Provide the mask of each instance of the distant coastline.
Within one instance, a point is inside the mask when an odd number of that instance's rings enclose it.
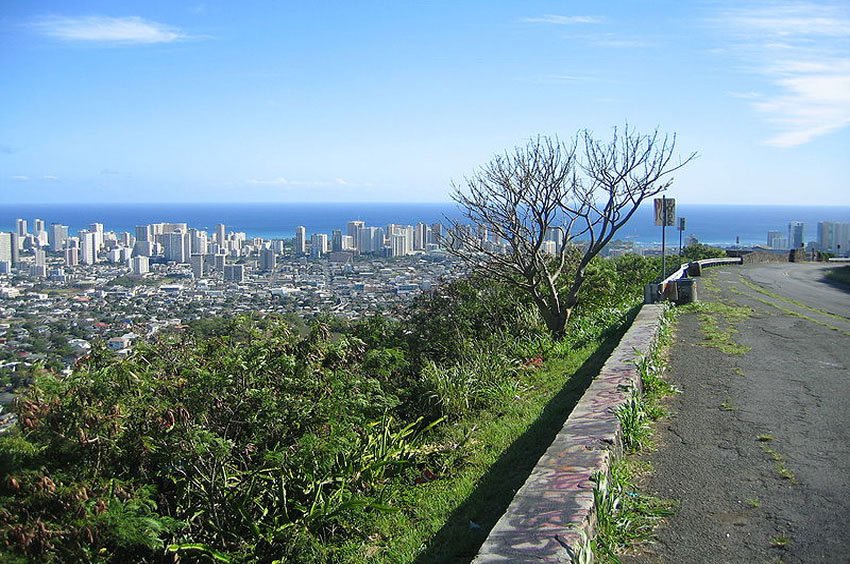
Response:
[[[68,225],[72,234],[94,222],[103,223],[106,230],[133,232],[136,225],[160,222],[186,222],[191,227],[210,230],[218,223],[224,223],[229,231],[244,231],[248,236],[269,239],[292,238],[296,226],[304,225],[309,233],[330,233],[334,229],[344,228],[347,220],[364,220],[368,225],[405,224],[445,222],[445,218],[459,216],[456,205],[451,202],[423,203],[300,203],[226,203],[52,204],[0,204],[0,230],[14,230],[16,219],[43,219],[48,225],[55,222]],[[801,221],[806,224],[805,241],[816,240],[817,223],[823,221],[850,222],[850,206],[726,205],[680,204],[677,215],[686,217],[684,236],[695,235],[701,242],[723,246],[735,245],[737,239],[742,246],[765,245],[768,231],[787,232],[788,222]],[[618,234],[618,238],[649,246],[661,244],[661,228],[653,225],[652,206],[644,205]],[[674,228],[667,228],[668,244],[678,245],[678,231]]]

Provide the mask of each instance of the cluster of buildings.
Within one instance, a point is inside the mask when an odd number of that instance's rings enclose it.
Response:
[[[244,313],[292,314],[305,319],[327,311],[353,320],[372,313],[393,311],[440,281],[453,278],[461,272],[461,265],[442,250],[444,235],[442,225],[391,225],[373,228],[355,220],[331,235],[313,234],[308,241],[303,227],[298,229],[294,240],[266,240],[226,231],[225,225],[217,225],[212,233],[188,227],[186,223],[157,223],[135,227],[134,233],[106,231],[103,224],[93,224],[72,235],[67,226],[35,220],[30,231],[27,220],[18,220],[14,231],[0,233],[0,394],[13,388],[15,370],[37,363],[66,370],[98,340],[118,354],[127,354],[137,338],[147,338],[166,327],[179,328],[200,319]]]
[[[767,240],[767,246],[772,249],[785,250],[807,247],[811,250],[826,252],[841,256],[847,256],[850,252],[850,223],[831,222],[827,221],[817,223],[816,240],[806,241],[806,223],[798,221],[793,221],[788,224],[787,234],[781,231],[768,231]]]

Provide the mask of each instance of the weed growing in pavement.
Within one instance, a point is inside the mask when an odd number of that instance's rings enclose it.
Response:
[[[760,500],[757,498],[749,498],[744,501],[746,505],[747,505],[753,508],[758,508],[762,505],[761,504]]]
[[[730,412],[735,410],[733,409],[735,409],[731,403],[731,401],[728,397],[725,401],[720,404],[720,409],[724,411]]]
[[[773,435],[769,434],[765,433],[767,434],[761,434],[756,437],[759,442],[769,442],[774,440],[774,439]]]
[[[619,420],[622,433],[624,450],[628,453],[633,453],[648,446],[651,433],[649,418],[645,409],[645,403],[641,392],[635,389],[629,399],[615,410]]]
[[[754,311],[750,308],[739,306],[733,306],[712,302],[699,302],[682,306],[680,310],[698,313],[703,334],[705,338],[703,345],[715,348],[728,354],[741,355],[749,351],[750,347],[737,343],[732,339],[738,334],[734,325],[750,317]]]
[[[771,546],[777,548],[785,548],[791,544],[791,539],[785,535],[781,534],[771,538]]]
[[[761,447],[762,451],[766,453],[775,463],[775,470],[779,476],[793,484],[797,483],[795,474],[786,466],[784,458],[778,451],[768,446],[759,438],[758,440],[762,442]]]
[[[746,377],[746,375],[743,370],[739,367],[737,366],[733,368],[733,372],[737,375],[741,377]]]
[[[808,305],[798,300],[786,297],[766,289],[742,277],[741,281],[743,285],[759,293],[774,299],[794,305],[798,307],[812,312],[821,315],[843,321],[850,319],[850,317],[844,316],[825,310]]]
[[[627,547],[647,541],[651,538],[654,527],[664,518],[673,514],[675,502],[644,494],[637,490],[635,483],[639,469],[630,459],[625,458],[612,463],[609,476],[599,473],[594,478],[595,483],[593,492],[596,511],[596,535],[591,544],[595,556],[602,562],[619,562],[618,554]]]

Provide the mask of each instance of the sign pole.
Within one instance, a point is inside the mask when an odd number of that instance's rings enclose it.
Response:
[[[666,197],[662,196],[662,233],[662,280],[666,278],[666,249],[665,251],[666,243],[666,230],[667,206]]]

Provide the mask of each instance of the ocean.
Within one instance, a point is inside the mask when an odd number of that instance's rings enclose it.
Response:
[[[89,205],[61,204],[0,204],[0,230],[14,230],[17,218],[27,219],[30,232],[35,218],[43,219],[48,227],[51,222],[69,225],[72,234],[94,222],[103,223],[106,231],[134,233],[135,225],[163,222],[185,222],[191,227],[213,231],[215,224],[224,223],[228,231],[241,231],[252,237],[271,239],[292,238],[296,226],[304,225],[308,233],[330,233],[334,229],[344,229],[349,220],[362,220],[368,225],[383,226],[389,223],[407,224],[445,222],[445,218],[459,216],[455,203],[249,203],[147,204],[107,204]],[[701,242],[720,246],[766,244],[768,231],[773,230],[787,234],[788,222],[801,220],[805,225],[804,240],[817,240],[817,222],[829,221],[850,223],[850,206],[773,206],[691,205],[678,203],[677,216],[686,218],[685,236],[694,235]],[[615,238],[633,241],[644,246],[660,245],[662,229],[654,225],[652,204],[642,206]],[[666,234],[669,246],[678,246],[677,228],[667,228]]]

